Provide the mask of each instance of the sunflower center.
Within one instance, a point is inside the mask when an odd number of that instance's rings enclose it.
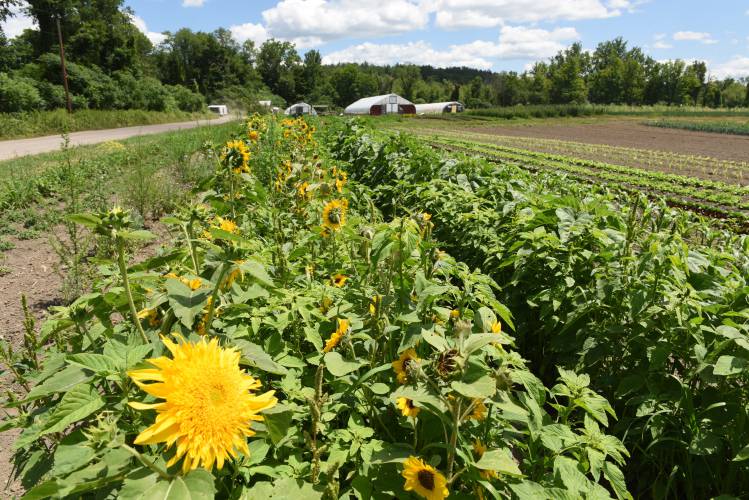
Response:
[[[341,221],[340,212],[337,208],[333,210],[332,209],[328,216],[329,221],[333,224],[337,224]]]
[[[418,478],[420,485],[431,492],[434,488],[435,484],[434,477],[434,473],[426,469],[423,469],[418,472]]]

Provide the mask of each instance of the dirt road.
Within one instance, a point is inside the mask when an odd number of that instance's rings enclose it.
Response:
[[[120,140],[136,136],[152,134],[216,124],[224,123],[237,119],[233,114],[214,119],[174,123],[128,127],[113,129],[95,130],[70,133],[70,146],[93,144],[113,140]],[[60,135],[55,135],[34,138],[0,141],[0,160],[5,160],[17,157],[36,154],[57,150],[61,147],[62,140]]]

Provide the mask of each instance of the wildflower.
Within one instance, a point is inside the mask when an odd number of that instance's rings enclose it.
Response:
[[[500,322],[495,320],[492,324],[491,327],[491,332],[497,334],[501,333],[502,329],[501,324]]]
[[[202,281],[200,278],[196,278],[189,280],[183,278],[183,279],[180,280],[185,284],[192,290],[194,291],[198,289],[202,286]]]
[[[396,377],[399,383],[404,384],[406,383],[409,377],[409,366],[419,361],[420,360],[412,347],[400,354],[400,355],[398,360],[392,362],[392,367],[396,373]]]
[[[297,187],[297,190],[299,198],[304,199],[308,199],[310,194],[308,191],[310,184],[306,181],[302,183]]]
[[[240,260],[235,262],[237,267],[230,272],[226,279],[225,283],[224,288],[230,288],[235,281],[240,277],[243,276],[243,272],[240,266],[245,262]]]
[[[473,450],[475,454],[477,460],[480,460],[482,456],[483,456],[487,449],[485,445],[479,440],[475,440],[473,446]],[[487,480],[496,479],[498,476],[497,471],[493,470],[481,469],[480,472],[481,477]]]
[[[396,405],[401,411],[403,416],[408,417],[416,417],[421,409],[415,406],[413,400],[403,397],[401,397],[396,399]]]
[[[221,217],[217,217],[218,226],[220,229],[230,233],[236,233],[238,230],[238,226],[232,220],[223,218]]]
[[[254,130],[250,130],[248,134],[249,139],[253,142],[255,142],[259,139],[259,135],[258,131]]]
[[[349,278],[345,275],[339,273],[331,277],[332,284],[336,287],[338,288],[342,288],[345,284],[348,279]]]
[[[344,199],[337,199],[331,201],[324,207],[322,217],[322,225],[334,231],[340,230],[345,223],[346,212],[348,208],[348,200]]]
[[[410,456],[404,463],[404,468],[402,475],[406,480],[404,487],[404,491],[411,491],[428,500],[441,500],[445,498],[449,495],[446,478],[432,466],[425,464],[419,457]]]
[[[339,344],[341,340],[348,330],[350,324],[347,319],[337,319],[338,325],[336,330],[326,342],[323,352],[327,353]]]
[[[452,309],[450,312],[450,317],[454,319],[457,319],[460,315],[460,311],[457,309]]]
[[[336,188],[339,193],[341,193],[347,181],[347,176],[346,172],[340,171],[336,177],[335,184]]]
[[[216,465],[220,470],[227,459],[236,457],[239,450],[248,456],[247,437],[255,435],[250,423],[264,419],[259,413],[274,406],[277,402],[273,390],[257,396],[254,391],[260,388],[261,383],[239,368],[240,353],[236,349],[220,347],[217,339],[192,343],[183,341],[177,344],[164,337],[164,343],[173,358],[161,357],[147,360],[154,368],[131,371],[127,373],[139,387],[149,394],[164,401],[151,404],[130,401],[130,406],[138,410],[158,410],[155,422],[136,437],[135,445],[166,443],[168,448],[176,444],[176,453],[166,466],[170,466],[183,459],[182,468],[183,474],[200,466],[210,470]]]
[[[487,409],[485,405],[482,400],[478,399],[474,399],[473,402],[472,410],[470,414],[466,416],[466,419],[471,419],[479,421],[484,420],[486,417]]]

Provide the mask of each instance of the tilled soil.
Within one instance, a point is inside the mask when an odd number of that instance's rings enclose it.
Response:
[[[653,127],[630,121],[619,120],[603,121],[597,123],[514,126],[499,126],[467,128],[462,131],[487,134],[560,140],[672,152],[690,155],[705,156],[725,160],[749,162],[749,136],[742,136]]]

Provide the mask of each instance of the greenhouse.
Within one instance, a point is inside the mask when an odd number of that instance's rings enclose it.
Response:
[[[345,109],[344,113],[354,115],[371,115],[394,114],[415,114],[416,110],[415,105],[410,101],[396,94],[387,94],[383,95],[363,98],[350,105]]]
[[[315,116],[318,114],[312,106],[308,104],[303,102],[298,102],[285,109],[284,114],[290,116],[311,115]]]
[[[463,104],[457,101],[450,101],[448,102],[444,102],[420,104],[416,104],[415,107],[416,114],[431,114],[454,113],[459,113],[464,111],[464,107]]]

